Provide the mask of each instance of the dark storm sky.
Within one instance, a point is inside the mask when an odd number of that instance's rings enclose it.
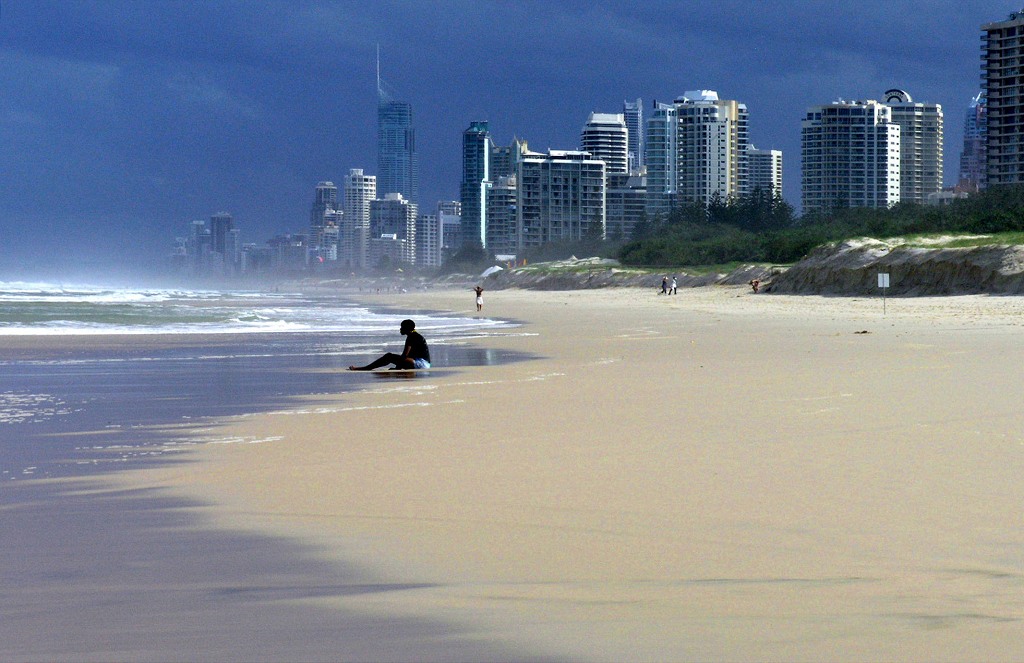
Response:
[[[620,112],[623,100],[668,101],[687,90],[705,88],[748,104],[752,143],[784,151],[786,199],[799,204],[799,123],[807,107],[837,100],[879,98],[889,87],[905,88],[916,100],[942,103],[946,116],[946,182],[955,182],[965,108],[980,86],[980,24],[1004,19],[1019,6],[991,0],[797,0],[766,2],[752,0],[612,2],[538,1],[364,2],[227,0],[0,0],[0,278],[12,278],[30,267],[33,273],[136,267],[161,258],[192,221],[222,211],[232,212],[245,242],[262,242],[276,233],[303,231],[318,180],[340,180],[350,167],[376,173],[376,45],[380,44],[382,75],[396,97],[414,105],[421,176],[421,209],[458,196],[461,133],[472,120],[488,120],[495,140],[507,144],[514,135],[528,140],[532,149],[573,149],[589,112]]]

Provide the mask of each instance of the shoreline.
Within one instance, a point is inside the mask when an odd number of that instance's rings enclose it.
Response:
[[[471,367],[423,380],[389,381],[337,396],[329,407],[264,414],[225,422],[232,435],[281,436],[281,442],[256,445],[206,445],[190,455],[200,462],[128,473],[115,480],[211,504],[201,512],[213,527],[292,537],[337,560],[416,588],[379,595],[316,600],[373,615],[400,615],[464,625],[485,641],[559,658],[596,660],[647,659],[1013,660],[1024,656],[1019,635],[1024,612],[1017,595],[1020,586],[1019,477],[1024,419],[1015,401],[1019,327],[1024,326],[1024,301],[978,296],[891,300],[884,316],[880,299],[748,295],[746,287],[711,287],[665,297],[639,289],[558,292],[486,291],[483,316],[522,320],[521,333],[475,339],[474,347],[520,352],[536,359],[493,367]],[[459,290],[364,296],[359,300],[379,306],[461,311],[472,306],[472,292]]]
[[[299,367],[290,352],[267,353],[262,364],[227,370],[224,357],[250,354],[251,334],[156,334],[82,335],[13,336],[7,354],[14,363],[42,364],[113,359],[131,389],[122,389],[100,371],[71,372],[60,382],[62,399],[51,395],[62,406],[49,431],[37,420],[7,430],[5,461],[17,462],[17,446],[37,435],[41,441],[31,458],[31,479],[7,482],[8,501],[1,509],[9,535],[2,556],[7,574],[0,635],[11,661],[60,660],[177,660],[185,658],[220,660],[510,660],[510,651],[476,640],[471,633],[437,620],[371,616],[351,610],[326,609],[317,603],[327,597],[405,591],[406,584],[389,582],[363,569],[320,559],[305,543],[262,533],[210,527],[203,514],[210,507],[179,492],[128,487],[121,475],[135,470],[141,476],[172,465],[189,472],[197,445],[268,443],[268,438],[229,438],[224,426],[266,411],[278,413],[322,406],[325,394],[344,400],[347,388],[365,388],[332,368]],[[175,395],[172,383],[120,367],[135,357],[146,372],[161,364],[157,358],[177,357],[180,352],[199,364],[183,378],[197,381]],[[517,361],[503,352],[484,357],[461,341],[438,348],[440,356],[461,363]],[[36,394],[56,373],[26,371],[7,387]],[[287,347],[294,352],[309,341],[304,333]],[[328,354],[313,360],[328,366],[333,361]]]

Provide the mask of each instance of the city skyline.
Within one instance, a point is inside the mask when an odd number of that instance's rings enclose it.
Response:
[[[838,2],[783,2],[764,12],[762,3],[734,1],[709,6],[687,2],[584,4],[449,3],[444,13],[420,3],[382,3],[372,7],[336,2],[166,3],[97,2],[66,3],[7,0],[0,15],[0,52],[5,102],[0,109],[0,134],[5,141],[0,221],[7,249],[0,264],[8,272],[27,261],[102,264],[108,255],[128,262],[125,249],[156,259],[167,251],[168,238],[185,234],[190,221],[229,211],[245,242],[262,242],[274,235],[307,229],[311,194],[318,181],[340,182],[351,168],[376,176],[377,97],[375,53],[380,44],[382,75],[394,97],[414,107],[420,175],[420,208],[431,211],[439,200],[459,200],[463,130],[473,121],[486,121],[497,145],[524,138],[536,151],[577,149],[589,113],[622,113],[624,101],[643,100],[646,115],[655,101],[668,102],[689,89],[712,89],[749,107],[751,144],[785,153],[785,199],[799,206],[799,123],[808,107],[843,99],[880,99],[888,88],[906,89],[916,100],[941,104],[946,114],[946,184],[954,183],[962,141],[962,115],[980,87],[979,42],[981,24],[1002,20],[1021,7],[985,2],[865,2],[854,8]]]

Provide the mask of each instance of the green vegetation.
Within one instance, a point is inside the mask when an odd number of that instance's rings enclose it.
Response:
[[[1011,231],[978,235],[962,235],[952,236],[940,234],[932,234],[912,235],[903,238],[903,245],[926,248],[967,248],[998,245],[1005,246],[1024,245],[1024,232]]]
[[[570,256],[587,257],[616,258],[621,249],[622,243],[609,240],[602,240],[598,237],[587,237],[577,241],[567,241],[551,242],[538,247],[529,248],[519,257],[530,263],[546,262],[566,259]]]
[[[867,236],[909,246],[932,248],[963,248],[990,245],[1024,245],[1024,186],[1000,186],[941,207],[900,203],[892,209],[842,208],[797,218],[791,206],[777,196],[769,196],[757,191],[745,198],[684,206],[663,217],[644,220],[636,226],[631,242],[602,241],[599,237],[587,237],[575,242],[555,242],[532,249],[517,257],[532,268],[562,273],[602,270],[608,267],[598,263],[550,264],[574,256],[618,259],[625,268],[656,270],[686,268],[686,273],[729,272],[744,264],[788,265],[799,260],[819,245]],[[478,245],[463,246],[437,273],[443,275],[453,273],[478,273],[495,263],[492,256]]]
[[[999,186],[943,207],[909,204],[900,204],[890,209],[842,208],[796,218],[791,207],[778,197],[767,196],[758,191],[746,198],[682,206],[666,216],[641,222],[635,230],[633,240],[622,247],[618,257],[624,265],[650,266],[719,265],[729,263],[753,263],[786,264],[799,260],[815,247],[830,242],[865,236],[881,239],[904,238],[908,245],[938,247],[1024,243],[1024,186]],[[931,237],[954,234],[974,237],[958,237],[937,244]]]

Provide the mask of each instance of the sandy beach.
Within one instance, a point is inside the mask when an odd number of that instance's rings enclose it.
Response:
[[[361,392],[341,394],[332,403],[228,419],[209,438],[243,443],[197,446],[189,463],[123,474],[118,480],[211,505],[199,511],[211,527],[290,537],[349,568],[356,566],[404,589],[314,600],[349,611],[452,623],[475,638],[530,656],[568,660],[827,660],[1024,660],[1024,409],[1020,404],[1020,366],[1024,364],[1024,299],[1012,297],[897,298],[882,299],[752,295],[747,288],[706,286],[663,297],[639,288],[560,292],[487,291],[482,315],[519,320],[523,326],[468,342],[479,346],[527,353],[531,361],[439,371],[408,380],[354,374],[369,385]],[[368,304],[473,314],[472,291],[383,295]]]

